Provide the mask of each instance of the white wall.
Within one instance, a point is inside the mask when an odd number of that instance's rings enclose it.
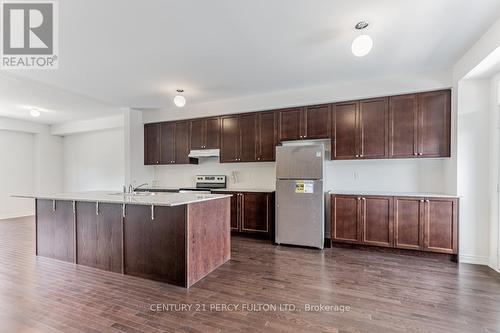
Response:
[[[35,139],[33,134],[4,130],[0,130],[0,219],[21,216],[30,215],[34,213],[34,206],[32,201],[24,199],[13,198],[9,197],[13,194],[31,193],[35,191]]]
[[[489,232],[490,206],[490,180],[489,175],[490,161],[489,150],[490,84],[490,80],[476,80],[472,81],[460,81],[458,87],[457,171],[457,190],[460,197],[460,223],[459,227],[460,233],[460,257],[462,262],[471,262],[487,264],[489,255],[489,241],[487,236]]]
[[[112,129],[108,130],[77,134],[64,137],[63,144],[64,191],[68,192],[94,190],[116,190],[121,191],[122,185],[124,185],[124,138],[123,129]]]
[[[500,164],[500,77],[500,73],[490,78],[490,101],[489,110],[490,114],[489,121],[489,159],[489,204],[490,208],[489,217],[489,266],[500,272],[500,218],[499,214],[500,210],[500,200],[499,193],[497,189],[497,184],[499,184]]]

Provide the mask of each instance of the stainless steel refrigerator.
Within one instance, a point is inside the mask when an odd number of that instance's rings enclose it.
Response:
[[[324,205],[324,161],[325,149],[322,144],[312,144],[308,145],[286,145],[276,147],[276,222],[275,239],[276,243],[313,247],[322,249],[324,245],[325,220]]]

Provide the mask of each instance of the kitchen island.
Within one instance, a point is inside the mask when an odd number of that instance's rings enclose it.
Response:
[[[230,195],[185,193],[139,194],[129,194],[105,192],[80,192],[74,193],[28,195],[17,197],[36,198],[36,255],[66,261],[110,271],[164,282],[188,288],[230,259]]]

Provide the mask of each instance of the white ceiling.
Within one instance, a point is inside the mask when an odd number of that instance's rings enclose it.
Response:
[[[292,89],[404,72],[428,72],[448,70],[500,15],[500,0],[426,0],[412,1],[390,0],[314,0],[222,0],[202,1],[196,0],[168,1],[164,0],[132,1],[73,0],[60,2],[60,61],[58,70],[32,71],[16,71],[0,77],[0,115],[22,112],[15,105],[32,105],[55,111],[50,117],[40,117],[40,121],[55,123],[107,115],[118,112],[118,107],[159,108],[169,105],[177,87],[185,89],[188,103],[197,103],[280,90]],[[356,35],[353,27],[360,19],[370,22],[367,32],[374,38],[374,48],[366,58],[355,58],[350,51],[350,43]],[[5,86],[2,81],[15,77],[28,78],[27,88],[20,91]],[[54,86],[65,90],[56,94]]]

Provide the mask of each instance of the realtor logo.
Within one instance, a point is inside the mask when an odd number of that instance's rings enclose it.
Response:
[[[1,44],[1,67],[5,69],[14,69],[18,68],[27,69],[57,69],[58,60],[58,41],[57,26],[58,13],[57,2],[53,1],[24,2],[2,1],[1,6],[2,30],[1,35],[2,39]]]

